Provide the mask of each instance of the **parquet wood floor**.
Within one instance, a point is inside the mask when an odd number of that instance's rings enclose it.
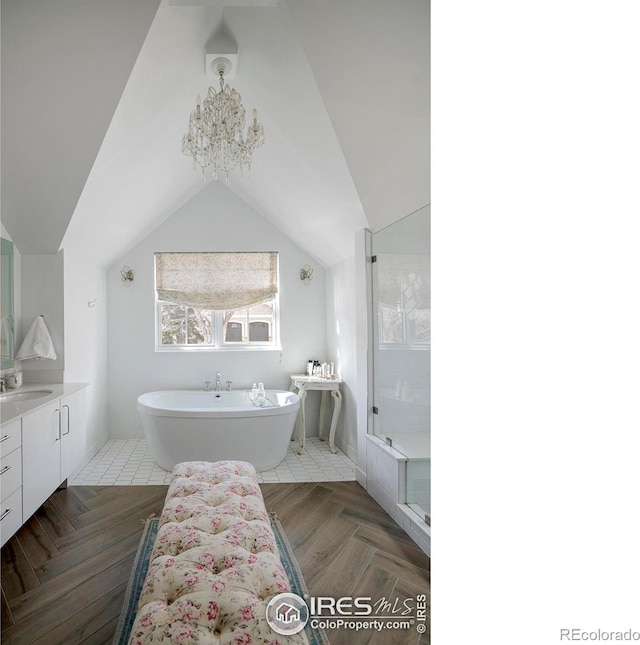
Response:
[[[1,550],[1,641],[3,645],[106,645],[111,643],[123,600],[126,586],[146,518],[161,512],[167,486],[79,486],[56,491],[34,515]],[[356,595],[402,599],[429,592],[429,559],[356,482],[261,484],[267,509],[277,513],[293,548],[311,595]],[[332,645],[425,645],[429,642],[428,633],[420,638],[416,632],[374,632],[369,630],[356,633],[336,630],[327,632]]]

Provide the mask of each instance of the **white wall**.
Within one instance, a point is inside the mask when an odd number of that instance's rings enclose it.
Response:
[[[354,236],[354,255],[348,259],[332,266],[327,271],[327,344],[330,360],[334,362],[344,381],[342,388],[343,402],[340,421],[336,433],[336,443],[357,465],[357,479],[364,486],[366,482],[366,441],[369,407],[369,367],[371,363],[369,353],[369,316],[368,291],[370,287],[370,232],[364,229]]]
[[[64,316],[65,382],[88,383],[86,391],[86,449],[85,462],[93,456],[109,438],[107,424],[107,402],[108,398],[106,325],[107,307],[106,284],[106,270],[86,251],[83,235],[73,227],[73,221],[64,238]]]
[[[145,436],[136,409],[136,399],[141,393],[161,389],[202,388],[205,380],[214,380],[216,371],[221,371],[224,380],[232,380],[234,389],[249,388],[254,381],[263,381],[267,387],[289,389],[289,374],[303,373],[309,358],[326,359],[325,271],[314,260],[221,183],[213,181],[110,268],[107,275],[109,369],[109,427],[112,438],[132,438]],[[282,351],[239,351],[155,352],[154,251],[278,251],[280,263],[280,316]],[[317,410],[320,399],[309,394],[307,401],[309,435],[317,434]],[[300,266],[309,264],[314,268],[313,281],[305,286],[299,278]],[[134,270],[134,282],[126,288],[121,280],[120,270],[126,264]]]
[[[43,360],[17,361],[16,368],[25,370],[25,384],[30,378],[53,382],[76,382],[87,383],[87,436],[85,461],[92,457],[108,438],[106,419],[107,390],[106,307],[105,269],[93,262],[91,256],[85,253],[83,236],[74,234],[72,225],[65,236],[63,252],[57,254],[21,255],[19,249],[15,247],[15,291],[16,351],[22,341],[27,330],[37,315],[44,314],[58,357],[55,361]],[[95,308],[88,307],[88,300],[98,298]],[[11,239],[6,230],[2,226],[2,236]]]
[[[21,256],[21,313],[20,320],[16,327],[16,353],[20,347],[30,327],[39,315],[45,315],[45,322],[50,333],[57,356],[56,360],[44,359],[30,359],[16,362],[17,367],[24,370],[25,381],[29,383],[29,376],[31,372],[43,373],[52,372],[51,380],[60,383],[65,364],[64,341],[64,317],[63,254],[53,254],[31,255],[26,254]]]
[[[336,370],[344,382],[341,388],[342,402],[340,423],[336,432],[336,445],[355,462],[357,459],[357,410],[356,401],[358,393],[357,381],[356,338],[357,340],[355,285],[356,274],[355,267],[355,256],[329,267],[327,273],[327,344],[329,360],[335,363]]]

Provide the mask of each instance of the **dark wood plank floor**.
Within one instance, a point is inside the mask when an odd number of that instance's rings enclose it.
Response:
[[[2,549],[1,639],[3,644],[73,645],[77,644],[94,645],[110,644],[117,624],[126,586],[146,517],[161,512],[167,486],[83,486],[56,491],[28,522]],[[268,510],[277,513],[293,548],[311,595],[346,596],[354,595],[403,599],[429,592],[429,559],[355,481],[329,483],[267,484],[261,485]],[[427,645],[430,632],[420,638],[416,632],[391,632],[327,630],[332,645],[361,645]]]
[[[422,593],[430,597],[430,560],[364,489],[356,482],[326,482],[322,483],[280,484],[261,484],[267,510],[276,512],[292,547],[311,596],[368,596],[374,600],[398,598],[399,603]],[[356,633],[342,630],[325,630],[332,645],[427,645],[430,641],[430,630],[420,637],[416,631],[387,631],[363,630]]]

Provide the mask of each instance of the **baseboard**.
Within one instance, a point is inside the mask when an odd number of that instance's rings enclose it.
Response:
[[[348,444],[345,446],[341,438],[336,437],[335,442],[336,446],[345,454],[350,458],[350,460],[357,464],[357,450],[352,446]]]
[[[358,465],[358,454],[356,449],[350,445],[345,446],[341,440],[336,439],[335,444],[342,452],[348,456],[350,460],[354,463],[355,469],[356,480],[366,491],[366,483],[367,481],[366,472],[360,469]]]

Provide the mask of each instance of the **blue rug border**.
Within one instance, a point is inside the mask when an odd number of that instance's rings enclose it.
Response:
[[[280,559],[291,586],[291,591],[307,601],[309,596],[308,591],[291,547],[287,540],[285,531],[275,513],[269,513],[271,527],[275,537],[277,547],[280,553]],[[308,623],[304,630],[310,645],[329,645],[329,642],[323,630],[319,628],[314,628]]]
[[[158,531],[160,518],[156,517],[146,520],[125,594],[125,598],[112,645],[128,645],[131,631],[135,620],[136,612],[142,584],[149,568],[150,558]],[[308,596],[308,591],[296,561],[295,556],[288,542],[283,528],[276,514],[269,513],[270,522],[282,564],[291,586],[291,591],[306,600]],[[310,645],[330,645],[323,630],[314,628],[308,623],[304,630]],[[141,581],[139,588],[133,589],[133,583],[136,579]]]
[[[137,590],[132,587],[134,580],[144,581],[149,567],[151,553],[153,549],[159,525],[159,517],[146,520],[125,594],[125,598],[116,630],[113,645],[128,645],[130,635],[136,615],[137,606],[141,590],[141,585]]]

